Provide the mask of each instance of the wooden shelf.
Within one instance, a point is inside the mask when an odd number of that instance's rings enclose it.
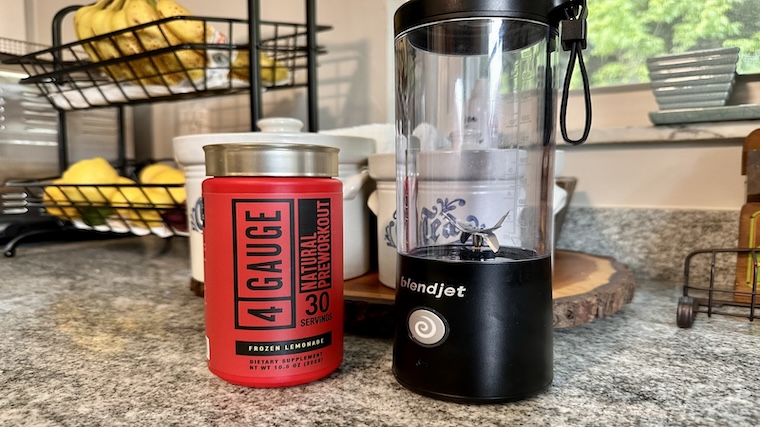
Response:
[[[384,304],[393,304],[395,300],[395,289],[390,288],[381,284],[378,279],[378,273],[375,271],[354,279],[350,279],[344,282],[344,300],[359,301]]]

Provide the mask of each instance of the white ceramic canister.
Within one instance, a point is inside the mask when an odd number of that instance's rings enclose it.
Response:
[[[203,259],[203,218],[201,210],[201,184],[207,177],[205,169],[205,158],[203,146],[211,144],[226,144],[263,142],[276,143],[295,143],[330,146],[339,148],[339,179],[343,182],[344,206],[344,279],[355,278],[368,272],[370,268],[369,228],[369,212],[366,204],[369,193],[369,186],[364,184],[368,181],[367,157],[375,151],[375,141],[368,138],[299,132],[303,125],[299,120],[287,118],[270,118],[258,121],[261,132],[220,133],[190,135],[175,137],[173,142],[175,159],[184,169],[186,178],[187,210],[189,221],[189,232],[193,289],[197,289],[204,282]]]
[[[502,245],[520,247],[526,245],[520,229],[531,225],[524,223],[528,207],[536,205],[535,201],[526,200],[526,193],[523,186],[524,179],[531,179],[525,176],[527,153],[523,150],[500,150],[433,151],[420,153],[418,163],[419,171],[417,205],[420,229],[416,232],[422,246],[459,242],[462,234],[462,227],[471,227],[477,229],[499,227],[493,231]],[[504,211],[496,210],[493,206],[504,206]]]
[[[395,153],[379,153],[369,156],[368,164],[370,177],[376,182],[376,190],[371,193],[368,200],[369,209],[377,216],[377,242],[378,280],[384,285],[391,288],[396,288],[396,275],[397,255],[396,242],[397,234],[396,193],[396,164]]]
[[[484,224],[489,227],[499,221],[503,213],[491,211],[487,205],[497,202],[494,197],[506,198],[512,196],[511,202],[515,207],[515,212],[508,214],[498,232],[499,239],[507,244],[520,246],[519,223],[512,220],[519,217],[524,192],[519,189],[520,163],[526,160],[526,152],[519,150],[493,154],[483,151],[473,151],[466,154],[473,158],[467,164],[467,170],[456,172],[456,166],[446,169],[465,181],[448,180],[439,176],[440,181],[427,182],[420,185],[420,215],[426,218],[424,230],[420,230],[420,236],[432,243],[438,239],[456,242],[461,232],[445,217],[444,212],[461,219],[469,225]],[[397,251],[396,246],[398,220],[396,210],[396,162],[395,153],[379,153],[369,156],[369,174],[376,184],[376,190],[369,196],[368,205],[377,218],[377,249],[379,282],[391,288],[396,288]],[[494,155],[506,157],[507,168],[501,172],[484,171],[484,160]],[[567,192],[555,184],[553,202],[555,215],[566,205]],[[558,150],[555,165],[557,177],[562,172],[564,165],[564,153]],[[432,162],[446,161],[451,152],[441,151]],[[497,176],[503,180],[473,179],[476,175]],[[512,176],[514,180],[510,190],[503,178]],[[487,217],[472,215],[476,212],[487,212]]]

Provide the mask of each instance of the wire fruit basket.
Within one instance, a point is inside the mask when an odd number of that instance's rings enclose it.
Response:
[[[176,235],[187,235],[187,217],[183,194],[184,184],[68,184],[54,183],[50,180],[36,181],[11,182],[5,183],[6,193],[2,195],[1,205],[3,214],[23,214],[32,213],[56,218],[65,226],[78,229],[117,233],[129,233],[140,236],[154,234],[164,238]],[[6,255],[11,257],[16,242],[11,241],[6,248]]]
[[[184,16],[166,18],[75,42],[56,46],[21,56],[5,59],[6,63],[20,65],[28,75],[22,82],[37,85],[54,106],[61,110],[75,110],[189,98],[196,99],[200,96],[215,96],[249,91],[253,66],[258,66],[261,85],[269,90],[306,86],[305,73],[298,72],[307,68],[308,51],[306,47],[307,27],[303,24],[262,21],[260,27],[262,37],[256,47],[257,55],[251,56],[249,43],[236,43],[231,40],[247,39],[249,21],[239,19]],[[167,26],[175,21],[200,24],[204,30],[203,39],[197,43],[179,42],[170,36]],[[129,51],[126,40],[136,43],[139,48]],[[329,26],[318,26],[317,31],[329,30]],[[150,46],[146,34],[152,37]],[[316,53],[324,53],[320,47]]]

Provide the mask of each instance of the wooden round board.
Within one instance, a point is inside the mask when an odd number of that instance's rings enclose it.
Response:
[[[603,318],[616,312],[632,300],[635,287],[635,281],[633,275],[625,265],[609,257],[592,255],[581,252],[558,250],[554,255],[553,299],[554,327],[559,328],[575,326],[588,323],[597,318]],[[357,278],[345,281],[345,300],[392,304],[395,298],[395,290],[382,285],[377,278],[378,273],[374,272]]]
[[[591,322],[595,319],[608,316],[620,310],[625,304],[630,303],[634,295],[635,283],[633,275],[625,265],[609,257],[596,256],[580,252],[559,250],[555,252],[553,284],[553,324],[555,328],[571,327]]]

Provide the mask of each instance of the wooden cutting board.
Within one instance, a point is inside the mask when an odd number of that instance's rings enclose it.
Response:
[[[625,265],[609,257],[596,256],[580,252],[559,250],[554,253],[553,303],[554,327],[559,328],[574,326],[588,323],[597,318],[603,318],[616,312],[632,300],[635,287],[635,281],[633,275]],[[346,300],[362,301],[374,303],[393,304],[395,297],[395,290],[382,285],[377,278],[377,273],[371,273],[360,277],[346,281],[344,285],[344,295]]]

